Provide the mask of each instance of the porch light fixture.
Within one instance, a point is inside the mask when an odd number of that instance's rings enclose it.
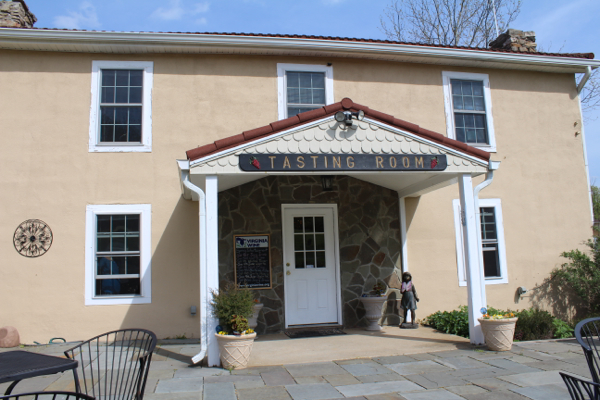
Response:
[[[322,187],[323,191],[332,191],[333,189],[333,176],[321,176],[322,183]]]
[[[343,129],[353,125],[353,118],[362,121],[364,118],[365,114],[363,110],[357,112],[343,111],[338,111],[334,116],[335,120],[340,123],[344,124]]]

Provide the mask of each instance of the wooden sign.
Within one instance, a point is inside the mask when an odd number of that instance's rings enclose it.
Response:
[[[239,165],[241,170],[246,172],[269,171],[322,171],[333,172],[337,170],[342,171],[444,171],[447,167],[447,155],[413,154],[400,155],[380,154],[253,154],[239,154]]]
[[[270,235],[267,234],[263,235],[234,235],[234,277],[236,285],[253,289],[267,289],[272,287],[271,280],[270,251]]]

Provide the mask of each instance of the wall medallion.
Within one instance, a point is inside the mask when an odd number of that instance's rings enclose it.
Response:
[[[19,225],[15,232],[13,240],[15,248],[22,256],[29,257],[38,257],[46,253],[51,246],[53,239],[53,235],[49,226],[43,221],[35,219],[31,219],[23,222]]]

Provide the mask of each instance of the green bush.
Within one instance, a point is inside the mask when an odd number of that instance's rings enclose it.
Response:
[[[549,312],[531,308],[533,309],[525,310],[518,313],[518,319],[516,325],[514,339],[524,341],[546,339],[552,338],[554,333],[554,318]]]
[[[469,337],[468,306],[460,306],[458,310],[450,311],[439,311],[426,317],[424,321],[425,325],[430,326],[439,331],[456,335],[468,338]]]
[[[213,299],[211,303],[213,310],[213,315],[218,318],[219,318],[221,325],[225,326],[228,332],[232,332],[232,320],[233,316],[248,318],[253,315],[254,297],[253,293],[250,290],[241,288],[233,284],[231,284],[219,291],[212,291]]]
[[[553,337],[556,338],[562,339],[563,338],[569,338],[573,337],[574,331],[573,327],[571,327],[568,323],[561,320],[557,318],[554,318],[553,323],[554,329],[554,333]]]

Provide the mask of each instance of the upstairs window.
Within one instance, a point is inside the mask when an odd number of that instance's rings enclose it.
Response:
[[[94,61],[92,71],[92,103],[90,121],[90,152],[151,152],[151,98],[153,78],[153,62],[134,62]]]
[[[444,93],[447,124],[447,135],[451,138],[481,149],[492,152],[496,150],[491,109],[491,100],[488,75],[482,74],[473,74],[453,72],[443,72]]]
[[[333,70],[331,66],[313,65],[285,64],[277,64],[278,76],[278,89],[279,119],[283,119],[333,103]]]

